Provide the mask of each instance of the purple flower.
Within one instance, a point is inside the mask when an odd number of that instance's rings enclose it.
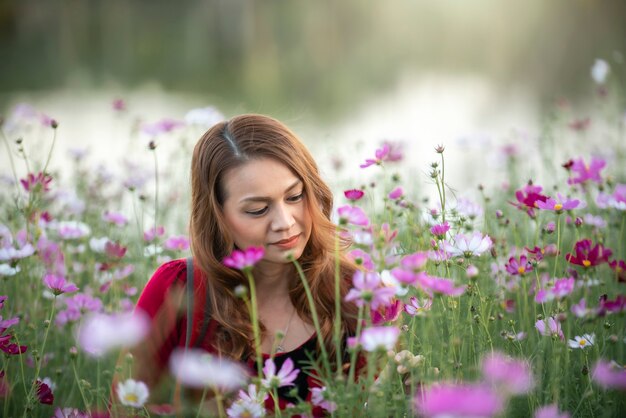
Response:
[[[508,262],[505,266],[506,271],[513,276],[518,275],[523,275],[533,270],[532,264],[528,260],[526,255],[521,255],[518,261],[515,257],[511,257]]]
[[[400,198],[404,195],[404,192],[402,187],[399,186],[395,188],[388,194],[389,199],[394,200],[396,200]]]
[[[338,208],[338,212],[340,220],[340,224],[344,225],[347,224],[351,224],[361,226],[366,226],[369,224],[369,220],[366,214],[360,207],[348,205],[345,205]]]
[[[364,191],[356,189],[349,189],[351,190],[346,190],[345,189],[344,194],[346,198],[352,201],[356,201],[360,199],[364,196]]]
[[[495,388],[502,391],[506,394],[517,395],[526,393],[534,387],[534,380],[528,363],[522,360],[516,360],[499,352],[495,352],[483,359],[482,370],[485,381],[489,383]]]
[[[380,166],[385,161],[400,161],[403,157],[402,152],[397,145],[388,142],[384,142],[381,148],[377,149],[375,152],[375,159],[366,159],[365,163],[361,164],[359,168],[365,168],[375,164]]]
[[[582,184],[590,180],[599,184],[603,182],[599,172],[606,166],[606,161],[599,158],[593,157],[589,165],[586,164],[582,158],[574,160],[570,169],[574,176],[568,179],[568,184],[572,185],[575,184]]]
[[[347,255],[351,259],[358,265],[361,266],[370,271],[374,270],[375,266],[369,254],[360,249],[354,249],[349,251]]]
[[[353,287],[345,297],[345,301],[352,301],[358,306],[363,306],[370,302],[370,308],[376,310],[378,307],[390,304],[396,292],[393,288],[381,286],[382,281],[379,275],[373,272],[363,272],[358,270],[354,273],[353,280]]]
[[[626,310],[626,297],[623,295],[619,295],[613,300],[609,300],[606,294],[601,296],[599,305],[595,312],[599,316],[603,316],[607,313],[618,313],[622,312]]]
[[[409,303],[404,306],[404,310],[411,316],[420,316],[425,314],[425,311],[430,311],[432,304],[432,299],[428,298],[421,302],[415,297],[411,297],[409,300]]]
[[[311,398],[311,403],[315,406],[317,406],[331,413],[335,411],[338,405],[333,401],[328,399],[332,395],[330,391],[328,391],[326,387],[321,387],[319,388],[311,388],[310,390],[312,395]]]
[[[561,329],[560,322],[556,321],[554,317],[550,317],[546,320],[540,320],[536,321],[535,326],[541,335],[546,336],[558,336],[562,340],[564,339],[564,335]]]
[[[265,249],[262,247],[250,247],[244,250],[234,250],[231,255],[227,257],[223,260],[223,264],[228,267],[240,270],[245,270],[250,269],[259,261],[263,258]]]
[[[430,228],[430,232],[434,235],[440,237],[441,237],[445,236],[448,231],[450,230],[450,226],[448,222],[447,221],[443,223],[435,225]]]
[[[261,381],[262,385],[270,390],[273,389],[285,386],[293,386],[294,382],[300,371],[300,370],[294,368],[294,364],[291,358],[287,357],[277,374],[276,371],[276,366],[272,358],[266,359],[263,369],[264,378]]]
[[[92,314],[83,321],[78,331],[78,342],[82,349],[90,355],[96,357],[101,357],[109,351],[119,347],[132,347],[141,341],[147,333],[150,326],[150,321],[146,313],[140,310],[130,313],[108,315],[99,313]]]
[[[596,200],[596,204],[601,208],[605,208],[609,207],[624,211],[626,210],[626,184],[616,184],[614,191],[611,195],[603,193],[599,193]]]
[[[469,199],[465,198],[458,198],[456,204],[457,204],[456,209],[459,215],[473,220],[477,218],[482,216],[484,212],[481,206],[477,204]]]
[[[580,205],[580,201],[576,199],[569,199],[557,192],[557,199],[549,198],[545,201],[536,201],[536,207],[540,209],[554,211],[558,213],[562,213],[563,211],[575,209]]]
[[[405,269],[410,270],[416,272],[422,270],[425,266],[428,260],[428,254],[424,252],[417,252],[403,257],[401,261],[401,266]]]
[[[185,236],[172,236],[167,239],[164,244],[164,247],[169,250],[182,251],[186,251],[189,247],[189,239]]]
[[[626,261],[622,260],[615,260],[609,263],[610,268],[614,271],[616,279],[620,282],[626,282]]]
[[[147,123],[142,126],[141,131],[145,134],[152,136],[156,136],[162,134],[168,133],[172,131],[177,128],[181,127],[185,125],[183,122],[171,119],[165,118],[159,121],[149,124]]]
[[[65,277],[59,275],[51,274],[46,274],[43,279],[44,284],[52,291],[55,296],[65,293],[71,293],[77,291],[78,287],[74,284],[66,281]]]
[[[534,418],[570,418],[570,414],[567,412],[560,412],[557,405],[551,405],[543,406],[535,411],[535,415]]]
[[[129,219],[122,214],[117,212],[108,211],[108,210],[103,213],[102,218],[105,222],[111,223],[117,225],[115,226],[121,227],[127,224]]]
[[[427,293],[432,296],[433,293],[438,293],[450,296],[459,296],[465,292],[466,286],[455,287],[455,284],[453,280],[442,278],[429,276],[425,274],[419,275],[417,280],[420,287]]]
[[[575,316],[579,318],[583,318],[587,316],[591,313],[591,310],[586,307],[586,301],[584,298],[580,298],[582,299],[578,303],[571,306],[571,311],[574,315]]]
[[[463,256],[468,258],[472,256],[479,256],[486,251],[490,249],[492,245],[492,241],[488,235],[484,235],[476,230],[471,236],[466,236],[462,234],[455,235],[454,245],[444,241],[444,247],[448,254],[452,256]]]
[[[158,226],[156,229],[153,227],[146,231],[145,231],[143,235],[144,241],[149,242],[153,241],[156,237],[160,237],[164,235],[166,229],[162,226]]]
[[[391,350],[394,348],[400,333],[400,331],[397,327],[389,326],[372,326],[374,327],[365,328],[362,332],[359,342],[365,351],[371,352],[379,350]]]
[[[538,291],[535,297],[535,301],[538,303],[543,303],[555,299],[560,299],[568,295],[573,291],[575,283],[575,279],[573,277],[556,280],[552,288],[544,289]]]
[[[543,187],[530,184],[527,184],[524,188],[515,192],[517,202],[508,202],[511,204],[521,210],[525,210],[530,217],[533,218],[535,217],[534,210],[537,206],[536,205],[538,202],[545,201],[549,198],[541,193]]]
[[[491,417],[500,415],[504,408],[504,402],[497,393],[490,388],[483,385],[467,384],[457,384],[445,383],[438,385],[434,385],[419,392],[415,399],[416,407],[421,416],[428,418],[435,417]]]
[[[593,368],[592,375],[592,379],[599,385],[606,389],[616,389],[626,391],[626,369],[613,361],[609,363],[601,358]]]

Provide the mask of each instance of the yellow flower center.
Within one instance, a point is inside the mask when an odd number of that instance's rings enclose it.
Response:
[[[621,267],[617,266],[615,271],[617,272],[615,273],[619,273],[618,274],[622,272],[623,270]]]
[[[592,264],[591,263],[589,260],[583,260],[582,262],[583,266],[588,267]]]
[[[138,396],[134,393],[129,393],[125,395],[124,399],[129,403],[136,403],[138,400]]]
[[[554,205],[554,210],[557,210],[558,211],[562,209],[563,207],[563,205],[559,203],[558,203]]]
[[[518,272],[521,274],[525,273],[525,268],[524,266],[520,266],[519,268],[518,266]]]
[[[579,343],[580,346],[583,347],[587,345],[587,343],[586,338],[585,340],[584,338],[580,340]]]

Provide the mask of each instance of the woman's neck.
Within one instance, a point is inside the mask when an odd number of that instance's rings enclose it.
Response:
[[[258,263],[253,272],[257,293],[258,301],[267,301],[286,298],[289,298],[289,283],[293,274],[293,268],[288,264],[264,263]]]

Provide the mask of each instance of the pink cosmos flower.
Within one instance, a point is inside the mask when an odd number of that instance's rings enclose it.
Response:
[[[521,255],[519,258],[519,262],[515,257],[511,257],[508,262],[505,266],[506,271],[513,276],[518,275],[523,275],[533,270],[532,264],[528,260],[526,255]]]
[[[536,321],[535,326],[541,335],[546,336],[558,336],[562,340],[564,339],[564,335],[561,329],[560,322],[556,321],[554,317],[550,317],[546,320],[540,320]]]
[[[626,282],[626,261],[622,260],[615,260],[609,263],[610,268],[614,271],[616,279],[620,282]]]
[[[375,266],[369,254],[360,249],[354,249],[348,252],[348,257],[358,265],[362,266],[366,269],[370,271],[374,270]]]
[[[488,235],[484,235],[476,230],[471,236],[468,236],[461,234],[456,235],[454,239],[454,245],[444,240],[444,248],[447,253],[452,256],[463,256],[468,258],[474,256],[479,256],[490,249],[492,246],[492,241]]]
[[[608,362],[602,359],[601,359],[593,366],[592,378],[596,383],[606,389],[617,389],[622,391],[626,391],[626,369],[615,362]]]
[[[459,215],[473,220],[477,218],[482,216],[484,212],[482,207],[468,198],[458,198],[456,204],[456,208],[455,208]]]
[[[491,417],[498,416],[503,412],[504,406],[504,402],[497,393],[487,386],[472,384],[462,384],[442,383],[419,391],[415,399],[416,408],[420,415],[427,418],[444,417]]]
[[[534,387],[534,381],[532,373],[528,363],[522,360],[516,360],[499,352],[495,352],[483,358],[482,369],[484,380],[490,384],[496,389],[500,390],[509,395],[518,395],[526,393]]]
[[[121,259],[126,254],[127,248],[116,242],[108,241],[107,241],[104,248],[105,249],[105,253],[110,257],[116,259]]]
[[[185,125],[183,122],[167,118],[165,118],[153,123],[146,123],[141,127],[141,131],[145,134],[151,136],[155,136],[171,132],[176,129]]]
[[[228,418],[261,418],[266,416],[267,412],[264,406],[265,401],[270,396],[264,391],[257,391],[256,385],[250,384],[247,392],[242,389],[238,392],[238,397],[226,411]]]
[[[569,278],[557,279],[554,284],[553,288],[542,289],[537,292],[535,296],[535,301],[538,303],[542,303],[556,299],[560,299],[568,295],[573,291],[575,283],[575,279],[572,277]]]
[[[359,342],[365,351],[371,352],[381,350],[391,350],[394,348],[400,333],[399,328],[392,326],[374,326],[363,329]]]
[[[394,268],[391,272],[391,276],[399,282],[398,284],[404,287],[409,286],[415,285],[417,282],[419,274],[426,274],[424,273],[416,273],[412,271],[408,271],[404,269],[398,268]]]
[[[549,198],[541,193],[543,187],[530,184],[528,184],[523,188],[515,192],[517,202],[508,202],[511,204],[521,210],[525,210],[530,217],[534,218],[535,215],[534,210],[537,206],[536,207],[537,202],[545,201]]]
[[[359,226],[365,226],[369,225],[369,220],[366,214],[360,207],[348,205],[345,205],[338,208],[339,222],[341,225],[351,224]]]
[[[396,200],[400,198],[404,195],[404,192],[402,187],[399,186],[395,188],[388,194],[389,199],[394,200]]]
[[[262,247],[250,247],[244,250],[234,250],[229,257],[228,255],[223,261],[223,264],[231,268],[241,270],[245,270],[250,269],[258,262],[263,258],[265,249]]]
[[[395,301],[376,310],[370,310],[370,314],[372,321],[372,325],[381,325],[387,323],[392,323],[398,319],[403,309],[403,303],[399,300],[395,300]]]
[[[480,273],[478,268],[474,265],[469,265],[466,269],[466,274],[468,278],[473,278],[478,276],[479,274]]]
[[[401,263],[402,268],[415,272],[417,272],[421,270],[425,267],[428,260],[428,254],[425,252],[418,252],[411,254],[407,255],[402,258]]]
[[[50,227],[57,230],[59,237],[63,239],[79,239],[87,236],[91,234],[91,228],[86,224],[82,222],[76,221],[63,221],[59,222],[55,222],[51,223]]]
[[[223,358],[219,358],[210,354],[203,350],[196,348],[186,349],[179,348],[174,351],[170,357],[170,369],[173,375],[184,385],[188,387],[199,388],[217,388],[223,391],[231,391],[241,388],[247,382],[248,375],[244,369],[239,363]]]
[[[455,284],[453,280],[442,278],[429,276],[425,274],[421,274],[418,278],[418,283],[421,288],[428,294],[432,297],[433,293],[438,293],[450,296],[459,296],[465,292],[466,286],[455,287]]]
[[[545,210],[554,211],[557,213],[561,213],[564,211],[571,210],[576,208],[580,205],[580,201],[576,199],[569,199],[557,192],[557,199],[549,198],[544,201],[536,201],[536,207]]]
[[[119,227],[125,226],[128,222],[128,218],[122,214],[117,212],[109,211],[108,210],[103,213],[102,218],[104,221],[109,223],[114,224]]]
[[[571,310],[571,311],[574,315],[575,316],[579,318],[583,318],[589,315],[592,311],[586,307],[586,301],[584,298],[580,298],[582,299],[576,304],[572,305]]]
[[[435,225],[430,228],[430,232],[434,235],[440,237],[444,237],[449,230],[450,230],[450,226],[448,222],[447,221],[443,223]]]
[[[29,173],[25,179],[21,179],[20,182],[26,192],[32,192],[41,191],[46,192],[50,190],[50,183],[52,182],[52,178],[50,175],[40,172],[36,175],[32,174],[34,173]]]
[[[94,418],[95,416],[90,414],[87,412],[83,412],[75,408],[63,408],[57,407],[52,418]]]
[[[189,239],[185,236],[181,235],[179,236],[172,236],[167,239],[164,244],[164,247],[169,250],[182,251],[186,251],[189,247]]]
[[[356,189],[352,189],[348,190],[345,190],[344,193],[345,197],[349,200],[353,201],[353,202],[358,200],[362,198],[365,194],[364,191]]]
[[[626,210],[626,184],[616,184],[613,194],[599,193],[596,199],[596,204],[601,208],[607,208],[609,207],[624,211]]]
[[[158,226],[156,229],[153,227],[146,231],[145,231],[143,235],[144,241],[149,242],[153,241],[155,238],[163,236],[165,232],[165,228],[162,226]]]
[[[382,281],[378,273],[372,272],[363,272],[358,270],[354,273],[353,280],[353,286],[345,297],[345,301],[352,301],[358,306],[363,306],[369,302],[371,309],[376,310],[381,306],[385,306],[391,303],[391,301],[395,294],[395,290],[389,287],[382,286]]]
[[[287,357],[277,374],[276,365],[273,359],[270,358],[266,360],[263,369],[264,378],[260,381],[264,387],[270,390],[285,386],[293,386],[296,378],[300,372],[300,370],[294,368],[294,364],[291,358]]]
[[[329,412],[329,413],[333,413],[337,408],[337,404],[333,401],[328,399],[331,395],[330,391],[327,390],[326,387],[320,387],[318,388],[311,388],[310,390],[312,395],[311,398],[311,403],[315,406],[317,406]]]
[[[98,313],[90,314],[82,323],[78,331],[77,339],[81,348],[90,355],[96,357],[100,357],[112,350],[121,347],[130,347],[134,346],[144,338],[148,331],[150,325],[150,321],[146,313],[140,310],[134,312],[119,314],[108,314]]]
[[[380,148],[375,151],[375,159],[366,159],[365,163],[361,164],[359,168],[364,168],[368,167],[372,165],[380,165],[386,161],[398,161],[403,158],[402,153],[399,148],[388,142],[384,142],[381,148]]]
[[[113,100],[112,105],[113,110],[117,111],[118,112],[122,112],[126,110],[126,104],[124,100],[120,98],[118,98]]]
[[[595,266],[604,263],[608,263],[608,259],[612,255],[612,251],[606,248],[601,244],[599,243],[592,247],[592,241],[588,239],[584,239],[575,243],[575,254],[568,253],[565,258],[568,261],[573,264],[582,266],[587,268],[588,267]]]
[[[71,293],[77,291],[78,287],[74,284],[66,281],[65,277],[58,275],[50,274],[46,274],[43,279],[44,284],[51,290],[55,296],[65,293]]]
[[[535,411],[535,415],[534,418],[570,418],[570,414],[567,412],[560,412],[557,405],[553,404],[551,405],[543,406]]]
[[[425,315],[426,311],[430,311],[432,304],[432,299],[428,298],[420,302],[416,297],[411,297],[408,304],[405,304],[404,309],[409,315],[414,316],[418,316]]]
[[[451,255],[449,253],[442,249],[438,249],[436,250],[430,250],[428,253],[429,260],[433,261],[436,265],[438,265],[443,262],[449,259],[450,259]]]
[[[582,158],[574,159],[570,170],[574,176],[568,179],[568,184],[572,185],[575,184],[583,184],[588,181],[593,181],[599,184],[602,183],[600,172],[606,165],[606,161],[600,158],[593,157],[589,165],[586,164]]]

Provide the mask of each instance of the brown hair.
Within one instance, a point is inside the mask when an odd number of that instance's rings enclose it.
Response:
[[[234,249],[234,242],[225,225],[222,209],[224,195],[223,184],[224,173],[250,160],[260,158],[272,158],[288,167],[303,182],[305,198],[312,220],[311,236],[299,260],[313,294],[324,342],[329,352],[334,353],[336,348],[332,343],[333,323],[335,312],[334,283],[336,254],[334,249],[336,227],[330,220],[333,201],[331,190],[320,177],[316,163],[306,148],[286,126],[275,119],[263,115],[245,114],[215,125],[200,138],[194,149],[191,168],[191,206],[190,229],[191,246],[196,265],[205,273],[211,297],[207,302],[211,304],[211,318],[218,322],[217,334],[213,342],[220,353],[240,360],[253,353],[253,333],[249,313],[237,299],[233,289],[240,284],[248,285],[243,273],[223,266],[222,261]],[[354,333],[356,322],[356,306],[343,300],[356,266],[345,257],[343,250],[350,244],[341,238],[339,255],[341,292],[342,328],[344,335]],[[311,313],[303,286],[294,269],[293,279],[290,283],[290,298],[300,317],[311,322]]]

